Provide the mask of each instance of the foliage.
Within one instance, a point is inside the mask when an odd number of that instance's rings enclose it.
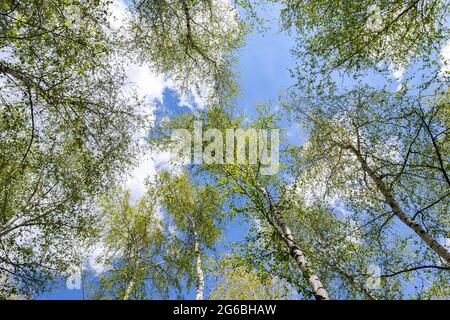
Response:
[[[291,288],[278,278],[261,278],[256,270],[243,264],[246,262],[238,256],[226,256],[223,260],[219,261],[214,273],[216,277],[216,285],[210,294],[209,299],[216,300],[277,300],[293,298],[292,292]]]
[[[290,30],[294,29],[297,33],[300,41],[294,51],[294,55],[301,58],[307,69],[314,70],[316,75],[323,73],[327,74],[337,69],[357,71],[362,68],[376,68],[380,62],[386,62],[395,66],[405,68],[417,58],[429,58],[431,52],[439,52],[440,47],[449,35],[446,20],[449,2],[445,1],[429,1],[423,0],[401,1],[370,0],[360,1],[331,1],[289,0],[282,2],[283,7],[281,11],[282,24],[285,29]]]
[[[141,102],[122,91],[123,72],[119,66],[110,66],[112,50],[107,29],[107,2],[38,1],[6,1],[1,4],[0,27],[1,33],[0,46],[2,53],[0,60],[0,136],[0,194],[2,206],[0,210],[1,276],[7,284],[1,289],[4,294],[19,292],[30,295],[48,286],[50,279],[55,277],[75,261],[77,242],[92,235],[93,205],[98,194],[110,186],[114,181],[133,160],[136,149],[132,140],[133,132],[141,126],[137,111]],[[72,12],[75,7],[78,15]]]
[[[133,15],[131,30],[133,37],[132,46],[136,51],[141,61],[147,61],[159,73],[164,74],[175,81],[182,92],[191,91],[202,96],[209,103],[236,89],[231,68],[234,61],[234,51],[243,44],[243,36],[247,29],[244,22],[240,20],[236,10],[229,1],[205,0],[191,0],[173,1],[145,0],[143,1],[134,1],[131,8]],[[247,1],[241,1],[245,5]]]
[[[168,297],[170,288],[180,288],[178,275],[171,262],[172,258],[168,252],[169,246],[158,209],[154,190],[150,190],[133,205],[129,191],[123,191],[119,188],[116,193],[112,193],[104,196],[101,201],[100,206],[103,228],[101,241],[104,248],[102,256],[96,258],[104,264],[105,272],[101,275],[99,280],[94,280],[89,294],[92,298],[113,299],[147,299],[153,297]]]

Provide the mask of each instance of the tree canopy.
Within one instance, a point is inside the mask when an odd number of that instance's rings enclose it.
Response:
[[[220,0],[93,0],[6,0],[0,6],[0,298],[34,298],[64,284],[72,268],[79,267],[83,293],[90,299],[151,299],[180,298],[213,299],[424,299],[449,297],[450,242],[450,142],[448,1],[406,0],[323,1],[295,0],[276,1]],[[292,44],[292,86],[280,92],[279,100],[238,110],[242,89],[240,53],[254,33],[263,33],[274,26],[263,9],[278,13],[275,20]],[[131,80],[131,65],[148,66],[148,77],[160,78],[179,100],[188,95],[198,100],[188,108],[169,108],[162,99],[148,100]],[[145,184],[141,194],[126,183],[135,168]],[[143,158],[170,155],[163,165],[141,168]],[[228,234],[234,223],[239,223],[237,241]],[[292,125],[303,129],[300,137],[287,132]],[[114,10],[120,10],[120,24],[113,21]]]

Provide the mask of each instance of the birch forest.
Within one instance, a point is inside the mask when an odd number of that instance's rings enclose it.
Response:
[[[236,300],[357,300],[450,299],[450,1],[444,0],[75,0],[0,0],[0,300],[61,298],[131,300],[157,299]],[[268,100],[268,92],[277,92]]]

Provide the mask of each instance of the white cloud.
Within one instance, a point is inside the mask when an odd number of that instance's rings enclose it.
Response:
[[[402,66],[396,66],[392,64],[390,64],[389,69],[392,74],[392,76],[397,82],[401,82],[403,78],[405,72],[405,68]]]
[[[346,240],[355,244],[361,244],[361,233],[359,230],[360,228],[357,222],[358,221],[352,220],[354,219],[349,219],[350,234],[346,235]]]
[[[399,83],[396,88],[396,92],[400,92],[401,91],[407,89],[407,84],[403,83]]]
[[[170,226],[169,224],[168,231],[171,236],[176,236],[177,232],[177,229],[175,225],[171,224]]]
[[[450,74],[450,39],[442,48],[440,54],[441,58],[441,62],[442,66],[441,65],[440,75],[446,77]]]
[[[181,106],[185,106],[193,110],[196,107],[203,110],[206,105],[206,102],[204,98],[195,90],[190,90],[189,93],[185,93],[180,95],[180,101],[179,105]]]
[[[140,97],[150,101],[156,101],[163,102],[163,93],[165,89],[171,86],[170,82],[166,81],[162,75],[158,75],[152,72],[149,66],[145,64],[140,65],[132,63],[130,63],[127,72],[126,70],[128,83],[131,85],[135,85],[137,93]]]
[[[148,178],[153,178],[158,173],[158,169],[166,165],[169,160],[169,156],[167,152],[159,152],[155,153],[150,151],[145,154],[141,156],[139,163],[140,163],[131,173],[128,178],[125,184],[126,188],[130,190],[132,196],[132,200],[135,201],[144,194],[145,190],[145,180]]]
[[[132,201],[138,200],[144,193],[146,189],[145,183],[147,179],[153,180],[160,171],[168,171],[174,175],[180,175],[184,166],[180,163],[175,161],[172,158],[170,151],[150,150],[141,156],[139,164],[130,174],[125,182],[125,186],[130,192],[132,197]]]
[[[181,94],[177,84],[163,75],[157,74],[153,72],[150,66],[152,62],[138,64],[127,59],[124,61],[122,56],[116,57],[118,63],[125,63],[126,80],[125,89],[131,92],[135,91],[139,98],[147,102],[142,111],[144,115],[150,117],[150,125],[152,125],[155,117],[154,114],[157,102],[163,103],[163,97],[165,89],[171,89],[178,92],[180,100],[179,106],[186,106],[192,109],[204,107],[206,103],[200,94],[195,90],[189,90],[190,92]],[[146,137],[149,130],[144,130],[141,132],[136,132],[134,138],[141,142],[146,151],[141,156],[135,169],[126,177],[125,187],[129,189],[131,193],[133,202],[142,196],[145,191],[145,180],[156,176],[157,172],[161,170],[167,170],[175,174],[181,173],[181,166],[170,163],[170,153],[156,150],[149,150],[146,147]],[[126,30],[126,25],[130,17],[126,3],[122,0],[114,0],[110,6],[111,17],[109,22],[114,29],[118,32]]]
[[[120,65],[121,63],[125,64],[127,80],[126,82],[129,87],[133,86],[140,98],[146,99],[148,101],[152,102],[156,100],[162,102],[164,89],[170,85],[166,80],[165,82],[163,75],[159,75],[152,72],[148,64],[137,64],[122,56],[115,57],[116,62]],[[110,4],[109,11],[110,11],[109,22],[113,29],[117,31],[122,31],[127,32],[127,25],[129,22],[131,17],[124,0],[115,0]]]
[[[126,21],[130,16],[125,3],[121,0],[114,0],[110,5],[109,9],[110,11],[109,22],[112,28],[118,30],[124,26],[126,22]]]
[[[107,271],[112,267],[105,262],[105,256],[106,248],[104,242],[99,242],[94,245],[88,247],[90,248],[85,249],[85,253],[86,258],[85,263],[86,267],[95,272],[96,275],[99,275]]]
[[[126,72],[129,84],[135,85],[138,95],[142,98],[144,98],[149,101],[155,101],[163,102],[163,93],[166,88],[170,88],[176,91],[180,92],[177,87],[177,84],[172,81],[165,78],[164,75],[159,75],[152,72],[149,63],[144,63],[140,65],[129,61],[125,61],[127,64]],[[126,27],[131,18],[130,12],[128,11],[127,6],[123,0],[114,0],[109,7],[110,15],[109,22],[112,28],[119,32],[122,31],[127,32]],[[206,102],[202,96],[208,96],[207,88],[201,91],[205,91],[200,94],[192,88],[186,93],[180,94],[180,106],[186,106],[192,109],[196,108],[204,108]]]
[[[159,75],[153,72],[148,63],[137,64],[121,56],[115,58],[125,65],[126,78],[124,90],[131,92],[135,92],[139,98],[147,102],[141,111],[143,115],[148,117],[152,126],[154,119],[154,113],[156,106],[156,102],[163,103],[163,94],[166,88],[174,88],[173,83],[165,79],[164,75]],[[126,177],[125,187],[130,190],[132,197],[132,201],[135,201],[145,193],[145,179],[155,177],[159,167],[164,166],[164,163],[168,162],[168,157],[167,153],[158,152],[156,153],[145,148],[148,129],[145,129],[134,134],[134,139],[140,142],[146,151],[141,155],[136,168]],[[126,28],[130,14],[127,10],[127,6],[123,0],[114,0],[110,6],[111,13],[109,22],[116,31],[121,31]]]

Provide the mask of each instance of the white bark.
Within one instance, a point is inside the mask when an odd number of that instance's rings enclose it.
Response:
[[[128,284],[127,288],[124,295],[123,300],[128,300],[130,296],[132,291],[134,288],[135,283],[134,280],[131,280]]]
[[[312,270],[308,260],[297,244],[294,238],[293,233],[281,214],[277,209],[272,200],[268,192],[264,188],[260,187],[260,189],[269,204],[270,210],[275,220],[284,241],[291,255],[302,272],[303,275],[307,281],[314,295],[317,300],[330,300],[328,293],[321,282],[319,278]]]
[[[434,251],[442,258],[448,263],[450,263],[450,253],[445,247],[441,245],[427,233],[425,229],[421,225],[417,223],[413,220],[402,210],[392,194],[379,176],[377,176],[373,170],[369,166],[367,162],[362,155],[357,149],[352,146],[343,146],[349,149],[354,153],[361,165],[363,170],[368,174],[375,184],[378,190],[384,197],[386,201],[391,208],[394,214],[405,224],[411,229]]]
[[[201,245],[200,238],[196,230],[196,223],[189,214],[185,212],[187,218],[191,227],[194,231],[193,235],[194,237],[194,246],[195,264],[196,276],[195,274],[196,288],[196,300],[203,300],[204,296],[204,274],[202,265],[201,252]]]
[[[197,232],[194,232],[194,249],[196,260],[196,300],[203,300],[204,294],[204,275],[202,265],[200,242]]]
[[[132,248],[131,253],[130,259],[133,263],[133,268],[131,271],[131,276],[124,294],[123,300],[129,300],[130,297],[132,293],[135,288],[136,284],[137,273],[140,272],[139,270],[142,264],[142,262],[140,258],[139,253],[140,250],[136,248]]]

